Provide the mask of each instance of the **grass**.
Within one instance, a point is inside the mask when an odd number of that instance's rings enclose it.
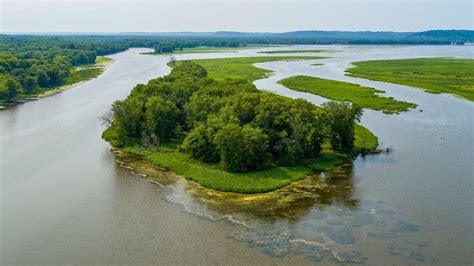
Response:
[[[96,77],[100,75],[103,71],[103,69],[93,67],[95,68],[86,68],[78,70],[73,70],[69,76],[63,80],[62,85],[71,85],[82,81],[86,81]]]
[[[388,60],[366,61],[353,63],[354,67],[347,70],[350,76],[358,77],[410,86],[423,89],[427,92],[432,93],[451,93],[465,98],[474,102],[474,59],[438,58],[418,58],[416,59]]]
[[[207,59],[203,59],[191,60],[197,63],[204,67],[208,72],[208,76],[217,80],[222,80],[227,78],[244,79],[251,81],[264,78],[271,74],[272,71],[253,66],[253,64],[258,63],[278,61],[308,60],[321,59],[325,57],[303,56],[264,56],[260,57],[243,57],[229,58]]]
[[[378,145],[378,138],[370,131],[366,128],[362,126],[356,124],[355,129],[355,141],[354,143],[356,147],[360,150],[372,150],[377,149]]]
[[[233,173],[225,171],[221,168],[219,164],[208,164],[192,158],[187,154],[178,151],[176,143],[171,145],[162,146],[159,151],[154,151],[141,147],[136,146],[132,147],[125,147],[123,151],[146,158],[153,164],[159,167],[169,170],[190,180],[194,181],[207,188],[213,189],[226,192],[249,193],[260,193],[272,191],[290,184],[295,181],[303,179],[315,172],[329,171],[350,160],[351,155],[340,154],[329,151],[325,151],[315,158],[303,160],[300,165],[289,167],[275,167],[259,171],[255,171],[242,173]],[[374,139],[377,143],[376,137],[372,135],[369,131],[361,126],[356,126],[356,135],[356,144],[373,147]],[[113,127],[109,127],[103,134],[104,139],[114,145],[116,137]],[[358,146],[358,150],[364,147]]]
[[[88,64],[79,66],[75,68],[71,71],[70,75],[63,80],[60,86],[71,85],[80,82],[89,80],[98,77],[104,71],[105,65],[114,60],[106,57],[96,57],[96,64]]]
[[[272,51],[262,51],[258,53],[274,54],[285,53],[285,54],[292,53],[329,53],[338,52],[335,50],[276,50]]]
[[[99,56],[101,57],[96,57],[96,64],[108,63],[109,62],[113,61],[113,59],[106,57]]]
[[[363,108],[367,108],[375,110],[379,110],[389,114],[398,113],[403,111],[407,111],[411,108],[416,107],[416,104],[395,100],[390,97],[385,97],[377,95],[376,93],[383,93],[384,91],[373,89],[375,88],[366,87],[355,84],[306,76],[293,76],[279,81],[279,83],[290,89],[319,95],[325,98],[340,101],[348,101],[357,104]]]

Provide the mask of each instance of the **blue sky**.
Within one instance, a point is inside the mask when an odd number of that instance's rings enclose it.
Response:
[[[73,1],[57,0],[53,2],[45,0],[0,0],[0,32],[128,32],[136,31],[157,32],[186,31],[214,31],[225,30],[238,31],[281,32],[299,30],[345,30],[354,31],[359,30],[382,31],[421,31],[431,29],[474,29],[473,1],[442,1],[372,0],[294,1],[242,0],[226,1],[222,0],[208,1],[179,0],[175,1],[114,1],[110,0],[96,1],[77,0]]]

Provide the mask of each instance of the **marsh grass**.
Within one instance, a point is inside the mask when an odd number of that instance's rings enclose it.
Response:
[[[208,76],[217,80],[222,80],[227,78],[240,79],[245,79],[251,81],[264,78],[271,74],[272,71],[253,66],[253,64],[266,62],[281,61],[310,60],[321,59],[325,57],[305,56],[264,56],[260,57],[241,57],[229,58],[207,59],[203,59],[191,60],[197,63],[204,67],[208,72]]]
[[[378,138],[370,131],[366,128],[362,126],[356,124],[355,129],[355,140],[354,144],[358,149],[371,150],[377,149],[378,145]]]
[[[361,107],[375,110],[379,110],[389,114],[398,113],[403,111],[407,111],[411,108],[415,108],[416,104],[396,100],[392,98],[377,95],[377,93],[383,93],[383,91],[372,88],[350,83],[312,77],[306,76],[294,76],[279,81],[279,83],[290,89],[319,95],[325,98],[340,101],[347,101],[358,104]]]
[[[339,52],[336,50],[275,50],[271,51],[262,51],[258,53],[273,54],[278,54],[282,53],[286,54],[297,53],[330,53]]]
[[[418,58],[416,59],[386,60],[369,61],[357,62],[353,63],[354,67],[347,70],[350,76],[411,86],[422,89],[430,93],[451,93],[465,98],[474,102],[474,59],[440,58]]]

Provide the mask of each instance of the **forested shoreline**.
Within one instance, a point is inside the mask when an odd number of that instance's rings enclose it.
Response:
[[[0,35],[0,103],[10,103],[22,98],[30,97],[39,91],[53,88],[59,86],[71,73],[71,69],[77,66],[95,63],[95,57],[120,52],[133,47],[144,47],[154,49],[155,53],[169,53],[198,47],[235,48],[244,47],[250,44],[261,45],[327,44],[448,44],[454,41],[461,43],[473,41],[474,37],[473,31],[431,31],[416,33],[377,32],[339,32],[305,31],[273,34],[257,33],[222,32],[210,33],[190,33],[162,34],[158,33],[86,35],[59,34],[29,35]]]
[[[258,182],[258,171],[274,171],[283,167],[290,167],[290,177],[295,170],[300,178],[309,175],[308,170],[329,169],[358,153],[360,148],[354,145],[356,122],[360,119],[362,112],[360,107],[346,103],[330,102],[319,107],[302,99],[295,100],[259,90],[249,81],[227,79],[220,82],[209,78],[205,69],[199,65],[190,61],[185,61],[175,67],[169,75],[149,81],[146,85],[137,85],[126,99],[114,103],[111,113],[103,118],[112,125],[104,132],[104,138],[114,146],[137,154],[153,156],[159,165],[177,172],[184,171],[191,166],[199,165],[201,172],[211,169],[215,172],[226,173],[248,173],[257,179],[251,182]],[[232,184],[225,187],[214,187],[212,181],[207,186],[222,190],[233,191]],[[199,182],[199,173],[195,172],[193,178]],[[241,192],[254,192],[252,188],[248,188]],[[281,187],[281,179],[276,187]]]

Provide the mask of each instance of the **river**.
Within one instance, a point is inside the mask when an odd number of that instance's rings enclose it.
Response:
[[[434,95],[403,86],[344,76],[344,70],[354,61],[378,59],[450,56],[474,58],[472,47],[448,46],[295,46],[270,49],[336,49],[336,53],[320,54],[331,58],[311,61],[262,63],[256,65],[275,71],[275,75],[255,82],[257,87],[295,98],[305,98],[317,104],[324,102],[323,98],[289,90],[275,83],[283,77],[300,74],[351,82],[384,90],[388,96],[418,104],[417,109],[397,115],[389,115],[366,109],[361,123],[377,135],[382,148],[391,147],[391,153],[357,158],[344,175],[315,177],[331,186],[326,195],[295,200],[285,209],[262,213],[220,205],[214,202],[193,184],[175,177],[168,187],[163,187],[167,173],[158,173],[151,183],[116,163],[116,157],[100,136],[104,127],[97,118],[109,109],[113,101],[126,97],[134,85],[168,73],[170,69],[166,66],[169,56],[140,55],[148,49],[133,49],[109,56],[115,60],[101,76],[57,95],[21,105],[0,112],[1,244],[2,264],[125,263],[196,264],[302,264],[350,262],[373,264],[389,263],[446,264],[472,264],[473,228],[474,103],[448,95]],[[175,55],[178,59],[265,55],[256,53],[270,48],[256,48],[224,53]],[[325,66],[309,66],[317,62]]]

